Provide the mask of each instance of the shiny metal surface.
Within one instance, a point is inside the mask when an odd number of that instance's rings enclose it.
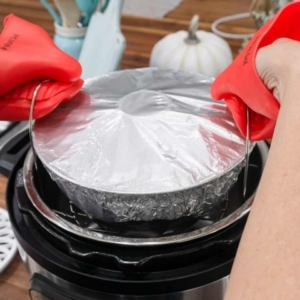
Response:
[[[244,197],[246,196],[247,186],[248,175],[249,167],[250,148],[250,134],[249,130],[250,126],[249,121],[250,121],[249,116],[249,109],[247,106],[246,118],[247,122],[246,127],[246,148],[245,159],[244,176],[243,189],[243,193]]]
[[[29,151],[25,160],[23,171],[24,177],[24,184],[28,195],[31,201],[38,211],[51,222],[67,231],[80,236],[98,241],[114,244],[137,246],[152,246],[169,244],[180,243],[200,238],[206,236],[224,228],[237,221],[249,212],[255,195],[254,194],[249,197],[241,207],[231,214],[223,219],[208,226],[183,234],[157,238],[126,238],[85,229],[69,222],[62,218],[47,207],[38,193],[34,184],[32,175],[33,161],[33,156],[32,151]],[[258,142],[257,146],[260,152],[262,160],[264,165],[266,161],[268,153],[268,148],[264,142]]]
[[[22,131],[27,130],[28,128],[28,122],[19,122],[14,126],[5,134],[0,138],[0,151],[4,145]],[[7,124],[2,124],[0,130],[1,131],[6,129],[7,128]],[[6,123],[8,122],[4,122],[3,123]],[[12,123],[10,122],[9,122],[8,123]],[[0,122],[1,124],[2,122]]]
[[[12,122],[8,121],[0,121],[0,132],[2,132],[8,129]]]
[[[176,293],[155,295],[134,296],[126,295],[115,295],[104,293],[96,300],[141,300],[145,299],[152,300],[223,300],[226,289],[228,282],[228,276],[219,280],[207,285],[184,291]],[[72,289],[73,291],[79,288],[61,278],[58,277],[49,272],[34,261],[31,257],[26,254],[24,250],[23,251],[20,246],[19,250],[23,252],[21,256],[24,263],[31,278],[35,273],[40,274],[59,286],[64,288],[67,291]],[[80,288],[77,292],[80,293]],[[58,300],[56,299],[50,299],[53,300]],[[117,287],[116,290],[117,293]]]
[[[43,84],[44,83],[49,81],[50,80],[46,80],[38,84],[34,91],[31,102],[29,117],[29,135],[31,144],[33,151],[33,153],[35,158],[34,162],[36,170],[37,168],[37,160],[33,145],[33,137],[32,135],[34,118],[33,117],[35,101],[36,101],[36,98],[40,89]]]
[[[87,214],[95,219],[112,222],[163,220],[173,220],[186,216],[204,217],[209,215],[216,206],[223,202],[229,190],[236,181],[244,163],[245,149],[245,141],[236,127],[232,116],[225,103],[213,101],[210,96],[210,88],[213,80],[200,74],[149,68],[144,69],[120,71],[86,81],[82,92],[71,100],[63,103],[52,113],[36,121],[33,130],[33,139],[35,151],[53,179],[73,203]]]

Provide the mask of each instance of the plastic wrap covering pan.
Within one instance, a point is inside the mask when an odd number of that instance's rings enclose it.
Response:
[[[82,92],[73,99],[61,105],[49,115],[35,122],[33,133],[33,145],[38,156],[52,178],[75,205],[92,218],[110,222],[173,220],[186,216],[205,217],[225,200],[228,192],[235,182],[243,166],[245,151],[245,143],[234,123],[230,113],[224,103],[211,101],[210,90],[212,79],[196,74],[149,68],[121,71],[95,78],[86,81]]]

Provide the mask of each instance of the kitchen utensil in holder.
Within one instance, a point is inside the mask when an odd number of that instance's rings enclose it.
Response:
[[[79,61],[82,66],[82,78],[86,79],[105,74],[118,70],[126,45],[126,41],[124,36],[122,33],[120,25],[120,19],[122,8],[123,0],[109,0],[102,7],[99,5],[96,11],[92,16],[90,20],[86,35],[79,58]]]
[[[87,30],[87,27],[75,27],[73,28],[60,26],[59,24],[55,23],[54,24],[55,29],[54,42],[57,46],[59,48],[63,51],[76,59],[78,59],[80,55],[81,51],[84,41]]]

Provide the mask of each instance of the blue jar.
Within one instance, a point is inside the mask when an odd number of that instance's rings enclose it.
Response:
[[[82,48],[86,33],[87,29],[87,27],[77,28],[65,27],[61,26],[56,23],[54,24],[55,28],[54,42],[57,46],[59,48],[66,53],[75,58],[78,59]]]

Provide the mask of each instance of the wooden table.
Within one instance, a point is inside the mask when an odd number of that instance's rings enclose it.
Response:
[[[122,30],[127,41],[127,47],[121,66],[123,69],[128,68],[147,67],[152,47],[159,40],[168,33],[188,28],[189,21],[194,14],[198,14],[201,20],[200,27],[205,30],[210,30],[210,26],[212,22],[220,17],[236,13],[246,12],[250,5],[251,0],[185,0],[181,5],[171,12],[163,19],[155,19],[131,16],[126,15],[122,16]],[[0,30],[2,25],[4,16],[10,13],[13,13],[39,25],[53,35],[53,21],[38,0],[0,0]],[[27,288],[28,286],[28,276],[18,254],[10,265],[0,276],[0,300],[25,300],[29,299]],[[222,27],[221,29],[237,33],[246,33],[253,32],[254,26],[253,20],[249,19],[248,20],[236,21]],[[7,180],[0,175],[0,207],[5,208],[5,189]],[[241,41],[232,40],[228,40],[234,54],[236,55],[241,45]]]

